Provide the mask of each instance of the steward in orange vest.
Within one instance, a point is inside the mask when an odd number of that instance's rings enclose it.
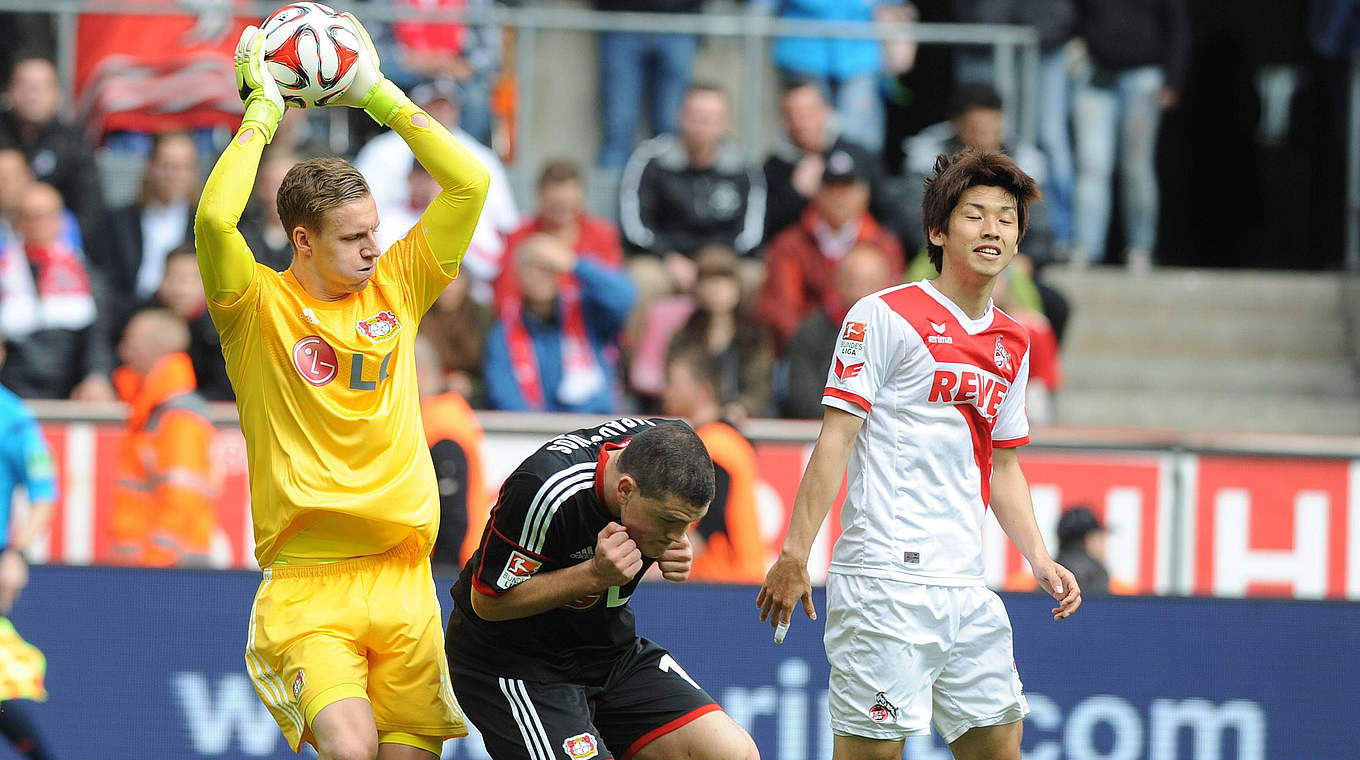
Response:
[[[758,475],[754,449],[741,433],[720,418],[722,411],[712,379],[718,375],[713,359],[692,348],[671,356],[667,364],[667,382],[661,394],[666,415],[682,417],[695,426],[713,461],[716,485],[715,497],[704,517],[691,527],[690,537],[694,547],[695,556],[689,579],[693,581],[733,583],[761,583],[766,569],[766,552],[757,517],[756,498]]]
[[[446,389],[443,367],[433,346],[424,337],[418,337],[415,346],[417,381],[421,398],[421,415],[435,470],[440,500],[440,526],[433,549],[432,564],[460,568],[477,548],[489,514],[490,504],[485,493],[482,456],[483,430],[471,408],[461,396]]]
[[[217,528],[216,494],[209,452],[216,431],[206,415],[206,401],[197,393],[191,358],[185,353],[189,340],[187,327],[171,311],[151,309],[138,313],[128,324],[118,350],[124,365],[113,373],[114,388],[131,409],[119,451],[111,527],[116,562],[146,566],[208,565],[212,541]]]

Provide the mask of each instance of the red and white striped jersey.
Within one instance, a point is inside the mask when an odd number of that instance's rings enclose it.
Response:
[[[848,488],[841,514],[842,533],[833,550],[831,571],[949,586],[984,585],[980,528],[989,499],[993,446],[1016,447],[1030,441],[1024,402],[1029,363],[1029,339],[1024,327],[990,303],[981,319],[971,319],[927,280],[887,289],[861,299],[847,314],[835,350],[822,403],[865,418],[850,456]]]

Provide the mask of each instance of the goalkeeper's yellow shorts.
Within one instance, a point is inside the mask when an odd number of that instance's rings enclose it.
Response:
[[[44,682],[46,663],[43,653],[35,646],[25,641],[17,632],[9,619],[0,615],[0,701],[16,699],[27,699],[37,701],[45,701],[47,697]]]
[[[415,536],[383,554],[320,565],[266,568],[251,613],[245,661],[255,689],[276,720],[294,751],[304,742],[315,744],[310,725],[322,708],[346,698],[357,697],[370,701],[380,741],[420,746],[438,755],[443,739],[467,734],[464,718],[450,685],[439,608],[427,555],[421,553]]]

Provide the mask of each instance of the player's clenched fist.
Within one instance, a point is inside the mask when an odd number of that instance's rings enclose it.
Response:
[[[609,522],[598,535],[593,562],[595,574],[602,588],[627,584],[642,569],[643,559],[639,548],[623,526],[615,522]]]
[[[682,582],[688,579],[693,562],[694,555],[688,535],[684,535],[680,540],[670,545],[667,549],[657,560],[663,579],[673,582]]]

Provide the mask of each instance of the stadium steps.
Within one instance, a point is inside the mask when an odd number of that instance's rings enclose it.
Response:
[[[1335,274],[1162,269],[1138,277],[1118,268],[1097,267],[1078,272],[1056,268],[1046,273],[1046,280],[1063,291],[1072,302],[1073,312],[1062,354],[1067,383],[1057,397],[1057,421],[1062,424],[1147,426],[1179,430],[1360,434],[1360,379],[1353,328],[1349,324],[1341,277]]]

